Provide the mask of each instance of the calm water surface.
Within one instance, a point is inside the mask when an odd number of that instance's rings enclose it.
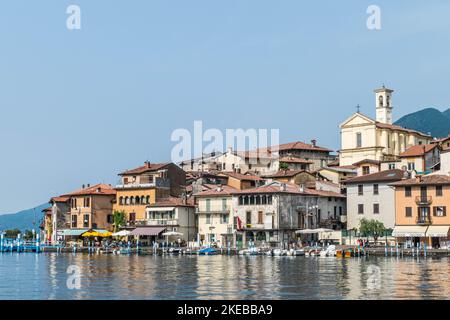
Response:
[[[345,259],[296,257],[236,256],[145,256],[67,254],[46,253],[40,254],[20,254],[2,253],[0,257],[0,299],[448,299],[450,292],[450,258],[431,258],[418,260],[413,258],[378,257]],[[78,266],[81,272],[80,289],[68,289],[67,280],[70,275],[66,272],[70,265]]]

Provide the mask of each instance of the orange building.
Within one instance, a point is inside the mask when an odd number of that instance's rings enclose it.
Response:
[[[115,187],[116,193],[116,198],[113,209],[115,211],[121,211],[125,212],[127,221],[129,226],[134,226],[136,221],[141,221],[145,220],[147,205],[154,204],[160,199],[164,199],[173,196],[177,196],[184,192],[185,188],[186,175],[184,171],[173,163],[155,163],[145,162],[143,166],[120,173],[121,179],[120,183]]]
[[[69,197],[70,208],[69,209],[69,214],[71,218],[70,225],[70,229],[106,229],[111,231],[113,228],[113,202],[116,196],[116,192],[111,185],[104,184],[97,184],[97,185],[85,187],[79,190],[63,195]]]
[[[450,207],[450,176],[442,175],[429,175],[425,176],[417,176],[412,179],[406,179],[390,184],[395,187],[395,205],[396,211],[395,226],[393,234],[400,242],[410,241],[414,243],[422,242],[434,247],[441,247],[446,246],[449,239],[450,217],[447,213]]]

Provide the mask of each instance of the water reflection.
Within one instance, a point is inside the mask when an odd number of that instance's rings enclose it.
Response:
[[[236,256],[122,256],[104,255],[58,254],[45,253],[40,255],[32,254],[0,254],[0,273],[2,277],[0,284],[0,299],[419,299],[448,298],[450,285],[449,278],[449,258],[429,259],[386,257],[355,258],[349,259],[294,257]],[[77,266],[81,272],[81,288],[70,290],[67,286],[67,268],[72,265]]]

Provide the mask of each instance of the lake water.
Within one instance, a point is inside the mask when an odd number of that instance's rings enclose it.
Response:
[[[448,299],[450,292],[450,261],[449,257],[420,259],[414,258],[377,257],[340,259],[332,258],[245,256],[144,256],[68,254],[44,253],[40,254],[26,253],[1,253],[0,258],[0,299]],[[69,279],[69,284],[79,284],[79,288],[68,289],[69,266],[80,272],[79,282]]]

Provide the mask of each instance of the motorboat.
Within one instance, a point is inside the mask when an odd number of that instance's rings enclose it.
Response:
[[[180,254],[182,253],[182,249],[180,248],[171,248],[167,251],[171,254]]]
[[[283,250],[278,248],[274,249],[273,250],[273,256],[282,256],[283,254]]]
[[[205,248],[198,251],[198,254],[201,255],[213,255],[218,254],[218,251],[216,249],[209,247],[207,248]]]
[[[296,256],[305,256],[305,250],[303,249],[294,249],[293,255]]]
[[[320,254],[321,257],[332,257],[336,256],[336,249],[335,245],[329,245],[326,249],[321,251]]]

